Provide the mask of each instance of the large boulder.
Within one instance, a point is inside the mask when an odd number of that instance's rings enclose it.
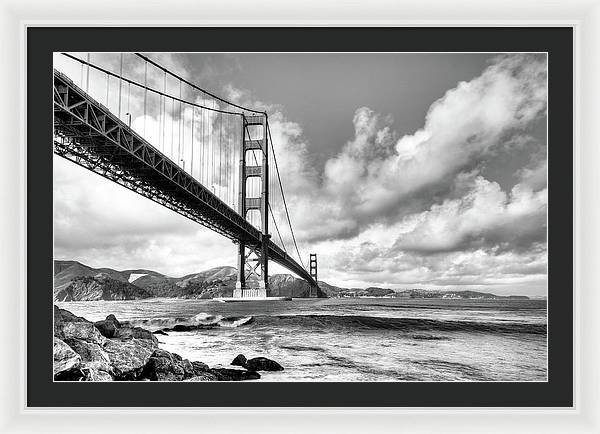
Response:
[[[58,325],[55,336],[63,340],[69,340],[76,339],[100,345],[104,343],[105,339],[94,325],[88,322],[66,322]]]
[[[197,330],[198,328],[199,327],[194,325],[176,324],[171,330],[177,332],[181,332]]]
[[[131,338],[147,340],[152,342],[157,348],[158,344],[158,341],[155,335],[151,332],[147,330],[140,327],[121,327],[116,330],[114,337],[120,339],[131,339]]]
[[[216,375],[209,372],[201,372],[200,374],[184,380],[183,381],[191,382],[212,381],[217,381],[217,377]]]
[[[97,344],[75,339],[69,339],[66,342],[72,350],[76,352],[81,358],[81,364],[80,368],[84,374],[86,381],[112,381],[112,369],[108,354]]]
[[[114,317],[114,315],[110,315],[104,320],[98,321],[94,323],[95,327],[99,330],[102,335],[108,338],[113,338],[117,332],[118,328],[120,327],[120,323]]]
[[[53,373],[56,378],[57,374],[58,374],[78,368],[81,362],[81,356],[75,352],[72,348],[59,338],[54,337],[53,348]]]
[[[231,363],[231,365],[244,367],[248,370],[253,371],[282,371],[284,368],[277,362],[273,360],[263,357],[259,357],[253,358],[248,360],[243,354],[238,354]]]
[[[79,317],[75,315],[69,311],[62,309],[55,305],[54,306],[54,323],[55,325],[59,323],[66,322],[89,322],[84,317]]]
[[[202,372],[209,370],[209,369],[208,365],[202,362],[198,361],[191,361],[193,368],[195,374],[197,375]]]
[[[217,381],[240,381],[249,380],[260,379],[260,375],[256,372],[252,371],[238,369],[220,368],[213,368],[206,372],[216,376]]]
[[[111,321],[115,324],[117,328],[120,328],[121,326],[120,322],[117,319],[114,314],[109,314],[106,318],[107,321]]]
[[[185,371],[182,365],[175,355],[167,351],[158,349],[152,354],[144,368],[143,376],[153,381],[179,381],[185,379]]]
[[[151,356],[143,370],[142,377],[150,379],[152,381],[179,381],[196,376],[201,375],[208,370],[208,366],[200,362],[191,362],[175,353],[171,353],[160,349],[156,349]]]
[[[133,380],[138,379],[144,367],[150,358],[155,348],[146,341],[134,339],[128,340],[121,340],[107,339],[103,346],[103,350],[107,353],[115,380]]]
[[[112,370],[107,370],[105,364],[98,362],[83,362],[80,369],[84,375],[83,381],[106,382],[113,381]]]
[[[54,306],[54,336],[62,340],[77,339],[99,344],[103,344],[105,339],[94,324],[80,317],[76,316],[70,312]]]

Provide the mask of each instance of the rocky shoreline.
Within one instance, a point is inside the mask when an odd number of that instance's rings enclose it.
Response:
[[[159,342],[154,333],[140,327],[133,327],[125,323],[121,323],[114,315],[108,315],[105,320],[93,323],[66,310],[54,306],[54,343],[53,348],[55,381],[232,381],[255,380],[261,377],[257,371],[278,371],[284,369],[277,362],[263,357],[247,360],[241,353],[232,362],[233,368],[210,367],[200,361],[190,361],[176,354],[159,348]]]

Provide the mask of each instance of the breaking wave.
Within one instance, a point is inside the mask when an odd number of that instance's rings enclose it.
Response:
[[[178,317],[166,318],[135,319],[128,321],[123,321],[123,323],[133,326],[137,326],[145,328],[152,331],[167,329],[171,329],[177,326],[181,328],[187,328],[194,329],[223,327],[230,328],[238,327],[253,322],[253,316],[233,316],[225,317],[221,315],[214,315],[202,312],[189,318]]]
[[[395,330],[415,333],[414,340],[441,340],[442,338],[426,334],[426,332],[474,332],[497,333],[528,334],[545,335],[547,331],[547,325],[542,323],[518,322],[491,322],[452,320],[439,320],[419,318],[397,318],[349,315],[290,315],[268,316],[229,316],[215,315],[202,312],[190,317],[138,319],[129,321],[129,325],[142,327],[153,331],[177,328],[173,331],[185,331],[195,329],[218,328],[216,327],[233,328],[253,324],[260,326],[279,328],[294,327],[320,329],[336,329]]]
[[[340,328],[394,330],[411,332],[444,331],[501,333],[536,334],[547,334],[547,324],[516,322],[485,322],[425,319],[419,318],[392,318],[367,316],[309,315],[285,315],[281,316],[263,316],[254,318],[259,325],[272,325],[280,327],[291,326],[296,326],[318,328]],[[415,339],[427,339],[429,336],[419,336]]]

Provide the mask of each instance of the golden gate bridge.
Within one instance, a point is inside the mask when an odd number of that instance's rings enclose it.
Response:
[[[213,94],[141,53],[120,53],[116,62],[114,54],[109,57],[102,53],[61,53],[66,65],[61,72],[54,68],[53,91],[54,121],[54,153],[172,210],[230,239],[237,244],[237,281],[233,296],[237,298],[263,298],[269,295],[269,260],[274,261],[307,281],[311,287],[311,295],[317,295],[316,254],[311,254],[309,272],[305,267],[297,245],[277,161],[267,112],[242,106]],[[106,60],[102,65],[92,55]]]

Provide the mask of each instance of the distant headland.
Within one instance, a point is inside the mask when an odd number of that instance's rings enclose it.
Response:
[[[231,297],[235,286],[237,269],[228,266],[218,267],[181,277],[170,277],[152,270],[136,269],[119,271],[109,268],[94,268],[73,260],[54,260],[54,282],[53,295],[54,301],[131,300],[138,299],[168,297],[173,298],[192,298],[209,299],[219,297]],[[417,299],[426,298],[465,299],[530,299],[522,295],[501,296],[490,293],[467,290],[393,289],[376,287],[360,288],[345,288],[332,285],[320,280],[318,296],[322,298],[356,298],[369,297]],[[282,296],[298,298],[309,297],[310,287],[306,281],[288,274],[276,274],[269,277],[270,296]]]

